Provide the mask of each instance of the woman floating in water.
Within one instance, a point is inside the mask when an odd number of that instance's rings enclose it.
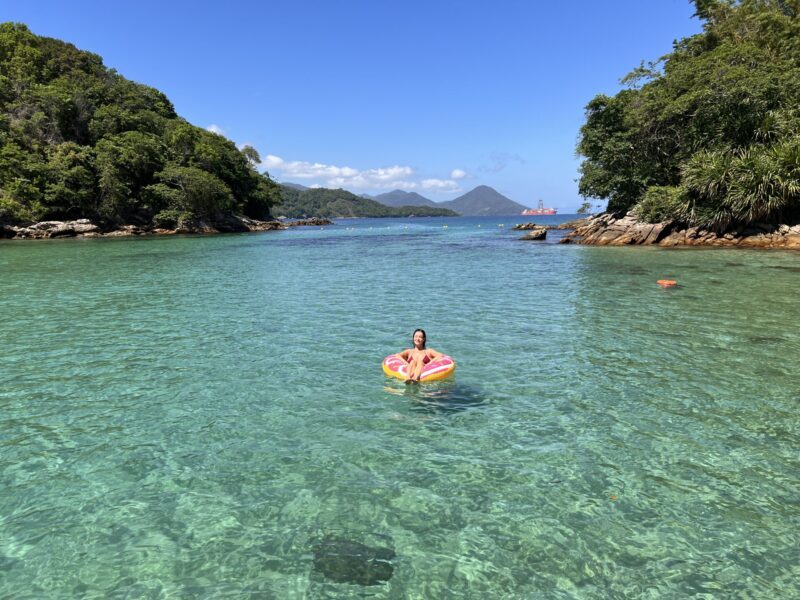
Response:
[[[426,332],[422,329],[416,329],[413,334],[413,348],[404,350],[396,355],[398,357],[405,362],[407,366],[406,370],[408,377],[404,383],[419,382],[424,366],[432,360],[435,360],[444,356],[443,354],[431,348],[426,348]]]

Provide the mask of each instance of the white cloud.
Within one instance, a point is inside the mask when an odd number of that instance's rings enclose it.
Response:
[[[459,191],[459,187],[453,175],[466,176],[466,172],[456,169],[451,175],[451,179],[428,179],[418,180],[413,167],[397,165],[360,170],[346,166],[340,166],[304,161],[286,161],[277,155],[267,155],[260,164],[271,174],[284,181],[305,181],[312,187],[342,188],[355,191],[386,191],[394,189],[411,190],[420,189],[438,192],[446,192]]]
[[[450,179],[455,180],[463,179],[463,178],[467,176],[467,174],[464,170],[460,169],[453,169],[450,175]]]
[[[284,161],[280,157],[273,155],[268,155],[262,159],[262,165],[269,171],[273,169],[280,169],[280,167]]]
[[[432,178],[424,179],[421,183],[422,189],[441,192],[450,192],[459,190],[459,186],[457,182],[452,180],[444,180]]]
[[[411,167],[403,166],[391,166],[393,167],[370,169],[361,173],[368,179],[379,181],[386,181],[413,176],[414,172]]]
[[[219,126],[215,124],[212,124],[208,126],[207,125],[206,130],[216,134],[219,135],[224,136],[226,135],[224,130]]]
[[[351,178],[356,176],[360,173],[355,169],[348,167],[340,167],[318,163],[313,163],[302,161],[295,161],[287,162],[279,157],[272,155],[268,155],[266,161],[266,166],[271,168],[280,170],[286,177],[302,179],[318,179]]]

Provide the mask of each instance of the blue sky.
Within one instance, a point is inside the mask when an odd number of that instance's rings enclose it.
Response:
[[[0,19],[26,23],[34,33],[63,39],[102,56],[106,64],[131,79],[165,91],[181,115],[196,125],[216,130],[239,144],[250,144],[260,152],[265,169],[277,180],[376,194],[398,188],[417,192],[436,201],[449,200],[478,185],[488,185],[523,205],[535,206],[539,199],[563,212],[573,212],[582,201],[577,192],[578,162],[574,151],[586,103],[597,93],[617,93],[620,79],[643,60],[653,60],[670,51],[673,41],[702,29],[688,0],[628,0],[553,2],[502,0],[491,2],[419,1],[204,2],[165,1],[0,1]]]

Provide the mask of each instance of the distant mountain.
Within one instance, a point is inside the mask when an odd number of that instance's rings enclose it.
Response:
[[[397,207],[390,207],[370,199],[364,198],[342,189],[312,188],[301,190],[284,184],[280,186],[281,201],[272,207],[272,214],[291,218],[312,217],[325,217],[329,218],[356,217],[458,216],[454,212],[442,207],[411,206]]]
[[[414,192],[408,192],[398,189],[389,192],[377,195],[373,199],[387,206],[393,207],[410,206],[426,206],[439,208],[439,205],[429,199]]]
[[[436,207],[447,208],[457,212],[464,216],[492,216],[519,215],[526,207],[511,200],[490,187],[481,185],[453,200],[437,203]]]
[[[281,183],[280,185],[284,186],[301,191],[311,189],[308,187],[300,184],[288,182],[284,182],[286,183]]]

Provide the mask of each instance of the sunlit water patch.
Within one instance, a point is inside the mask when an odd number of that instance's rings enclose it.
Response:
[[[511,219],[347,220],[330,227],[241,235],[147,239],[0,243],[0,344],[0,597],[486,598],[731,597],[790,598],[798,595],[800,539],[797,357],[800,353],[797,254],[782,252],[575,247],[556,244],[560,232],[550,231],[547,243],[519,241]],[[430,345],[457,358],[455,378],[425,386],[384,378],[379,365],[385,354],[407,347],[414,327],[426,328]],[[677,279],[677,288],[660,289],[655,280]]]

